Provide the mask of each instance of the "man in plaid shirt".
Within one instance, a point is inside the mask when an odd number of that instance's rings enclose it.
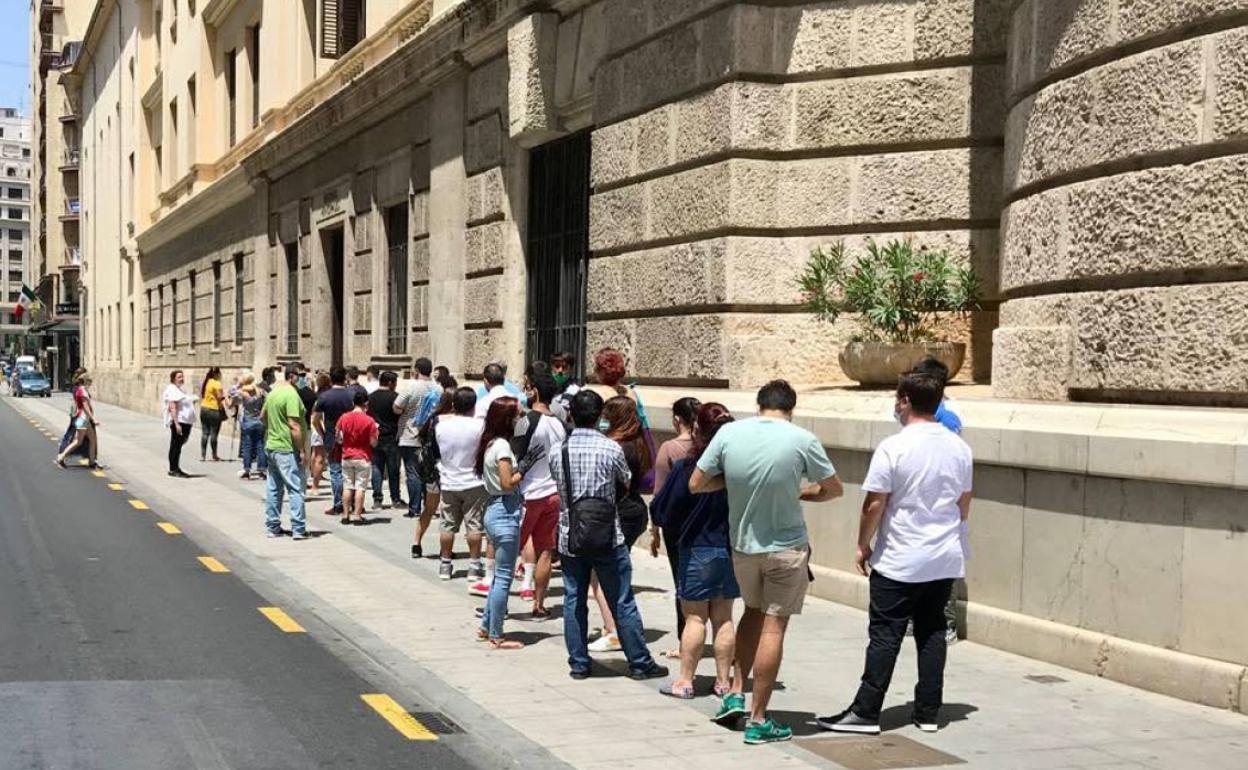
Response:
[[[571,472],[572,500],[567,499],[568,479],[561,450],[553,452],[550,458],[551,471],[560,492],[559,550],[561,554],[565,594],[564,618],[565,640],[569,655],[570,675],[574,680],[590,677],[592,663],[587,649],[589,591],[592,574],[596,574],[615,620],[620,641],[628,660],[631,678],[641,680],[668,676],[667,668],[655,663],[646,645],[642,620],[631,589],[631,559],[617,516],[615,520],[615,548],[611,553],[594,556],[568,553],[569,520],[568,507],[572,501],[587,497],[617,500],[617,489],[627,489],[631,475],[620,446],[596,430],[604,403],[600,395],[589,390],[581,390],[572,398],[571,411],[574,429],[565,443]]]

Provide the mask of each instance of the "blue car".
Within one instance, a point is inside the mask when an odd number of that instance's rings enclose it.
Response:
[[[27,370],[18,374],[15,392],[16,397],[31,396],[51,397],[51,385],[47,378],[37,371]]]

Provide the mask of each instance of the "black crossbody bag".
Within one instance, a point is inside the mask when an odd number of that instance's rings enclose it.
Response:
[[[569,523],[567,546],[569,556],[603,556],[613,552],[616,542],[617,505],[614,501],[598,497],[586,497],[574,499],[572,489],[571,465],[567,440],[562,445],[563,472]]]

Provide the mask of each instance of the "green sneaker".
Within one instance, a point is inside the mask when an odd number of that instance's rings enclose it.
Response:
[[[732,726],[739,718],[749,715],[745,705],[745,699],[742,693],[729,693],[723,697],[720,707],[711,721],[724,726]]]
[[[747,724],[744,733],[744,742],[749,745],[754,745],[787,741],[791,739],[793,732],[791,728],[776,722],[769,718],[761,723],[751,722]]]

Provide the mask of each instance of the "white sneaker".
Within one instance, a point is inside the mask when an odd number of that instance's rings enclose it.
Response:
[[[604,634],[588,646],[588,651],[599,653],[616,652],[622,649],[617,636],[614,634]]]

